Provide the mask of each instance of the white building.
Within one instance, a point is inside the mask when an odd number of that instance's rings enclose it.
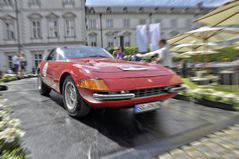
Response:
[[[167,38],[192,29],[192,22],[197,15],[204,14],[210,10],[208,9],[198,7],[192,8],[183,8],[139,7],[85,7],[85,0],[0,0],[0,71],[7,71],[11,66],[11,57],[21,50],[24,52],[27,60],[27,72],[31,72],[33,68],[36,68],[41,59],[53,48],[59,46],[71,46],[84,45],[88,42],[88,45],[107,48],[119,45],[119,38],[116,37],[119,32],[123,32],[125,39],[125,46],[136,46],[135,30],[137,25],[151,23],[161,23],[162,31],[162,37]]]
[[[0,0],[0,70],[4,71],[8,70],[11,66],[11,60],[12,56],[18,52],[18,47],[24,51],[27,61],[27,71],[31,72],[32,68],[36,68],[39,62],[48,51],[53,48],[59,46],[85,45],[85,0]],[[17,3],[18,12],[16,12],[16,1]]]
[[[87,39],[88,45],[109,48],[113,46],[119,46],[119,38],[117,38],[118,33],[120,32],[124,34],[124,40],[125,46],[136,46],[136,27],[137,25],[153,23],[161,23],[161,37],[168,39],[176,35],[176,34],[185,32],[199,27],[200,25],[192,23],[195,18],[209,12],[210,8],[203,8],[199,6],[189,8],[159,7],[108,7],[96,6],[94,7],[87,7],[86,11],[87,27]]]

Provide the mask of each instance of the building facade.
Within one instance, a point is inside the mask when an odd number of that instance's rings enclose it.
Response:
[[[59,46],[71,46],[84,45],[85,43],[86,32],[85,27],[85,0],[20,0],[0,0],[0,71],[6,71],[12,66],[11,59],[20,49],[24,51],[27,61],[27,72],[30,72],[37,67],[38,64],[47,53],[53,48]]]
[[[192,23],[194,19],[209,12],[211,8],[203,8],[201,5],[189,8],[185,8],[153,7],[86,7],[87,31],[87,41],[88,45],[109,48],[113,46],[119,46],[119,40],[118,35],[123,33],[124,37],[124,46],[136,46],[136,26],[138,25],[156,23],[160,23],[161,29],[161,37],[167,39],[168,39],[178,34],[200,27],[202,25]]]
[[[85,45],[109,48],[116,46],[119,46],[119,33],[123,35],[125,46],[136,46],[136,26],[141,24],[160,23],[162,30],[162,37],[167,39],[175,35],[192,29],[199,26],[192,25],[192,21],[197,17],[208,12],[209,8],[196,7],[192,8],[177,8],[155,7],[99,7],[85,6],[85,0],[0,0],[0,71],[8,71],[12,66],[12,57],[21,50],[24,52],[27,60],[27,72],[30,72],[35,69],[44,56],[46,56],[51,49],[60,46],[74,46]]]

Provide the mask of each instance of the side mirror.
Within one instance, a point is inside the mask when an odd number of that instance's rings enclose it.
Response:
[[[4,85],[0,85],[0,91],[4,91],[8,90],[8,87]]]

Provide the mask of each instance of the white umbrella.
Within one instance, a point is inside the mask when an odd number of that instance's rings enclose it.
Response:
[[[239,49],[239,41],[234,44],[235,45],[235,49]]]
[[[226,41],[234,39],[239,37],[239,29],[237,28],[232,28],[214,27],[201,27],[201,28],[178,35],[168,41],[171,44],[183,44],[193,42],[201,43],[218,42]]]
[[[207,47],[207,49],[212,50],[218,49],[223,47],[218,45],[219,44],[213,43],[189,43],[187,44],[181,44],[176,46],[171,49],[171,51],[180,52],[194,51],[198,50],[196,51],[201,51],[205,50],[205,47]]]
[[[184,56],[182,57],[187,56],[200,55],[206,55],[210,54],[219,53],[217,52],[212,50],[208,50],[206,51],[189,51],[180,55],[180,56]],[[206,59],[205,60],[206,62]]]
[[[218,53],[218,52],[211,50],[207,50],[209,51],[189,51],[185,53],[181,54],[182,56],[187,55],[194,55],[201,54],[199,55],[207,54],[211,54]]]
[[[204,24],[212,26],[224,26],[235,25],[239,25],[239,0],[235,0],[217,8],[211,12],[201,17],[194,21],[197,22],[204,23]]]

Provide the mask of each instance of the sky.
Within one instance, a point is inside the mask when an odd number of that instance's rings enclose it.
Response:
[[[126,6],[127,3],[127,6],[171,6],[176,6],[181,7],[188,6],[188,7],[192,6],[196,6],[199,2],[203,2],[203,6],[213,7],[221,5],[226,2],[231,1],[229,0],[86,0],[86,5],[89,6]]]

